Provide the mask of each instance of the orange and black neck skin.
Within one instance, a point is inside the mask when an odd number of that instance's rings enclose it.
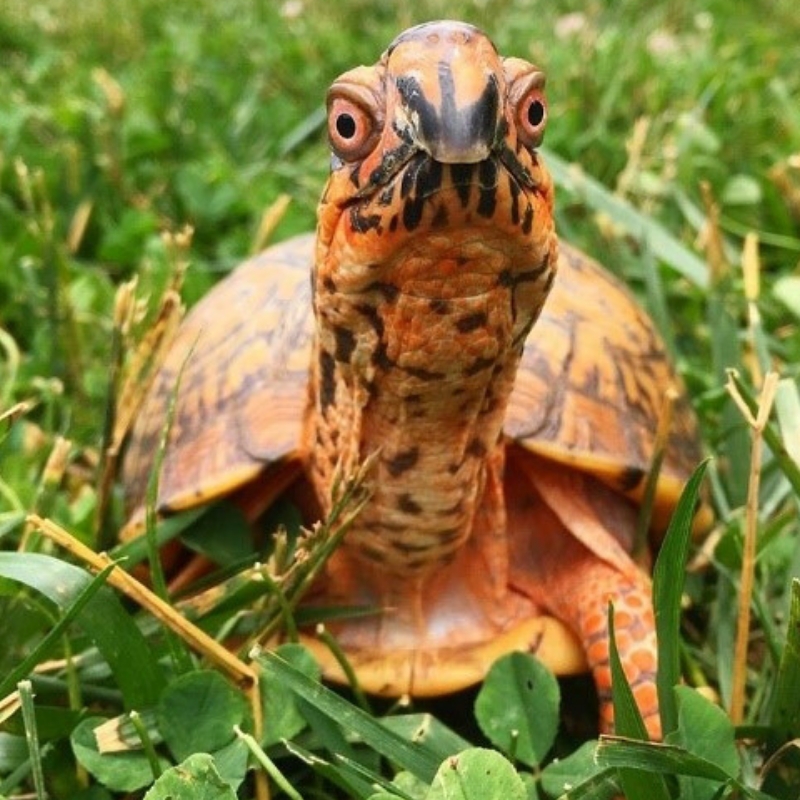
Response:
[[[490,465],[502,469],[502,424],[522,349],[555,277],[557,246],[552,214],[553,184],[536,151],[547,120],[543,73],[523,60],[500,57],[489,39],[474,26],[438,21],[410,29],[396,38],[375,66],[356,68],[333,82],[328,98],[332,172],[319,207],[316,260],[312,279],[317,333],[312,378],[312,408],[306,428],[311,475],[324,509],[328,507],[335,468],[351,470],[370,453],[379,450],[373,498],[348,536],[348,547],[391,573],[424,574],[451,556],[469,536]]]

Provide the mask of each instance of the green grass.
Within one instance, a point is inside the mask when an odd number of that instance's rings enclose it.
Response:
[[[797,403],[789,397],[800,376],[800,103],[800,20],[794,0],[752,3],[542,2],[431,2],[415,4],[413,12],[374,0],[328,2],[101,0],[6,0],[0,7],[0,411],[30,399],[36,407],[8,431],[0,420],[0,547],[13,551],[23,535],[22,513],[34,510],[50,516],[91,545],[94,541],[96,452],[103,436],[115,288],[138,275],[140,296],[154,299],[136,327],[146,329],[175,260],[161,235],[190,223],[195,230],[183,295],[189,305],[252,250],[263,212],[284,192],[293,200],[272,240],[310,229],[328,162],[319,109],[332,78],[357,63],[372,63],[395,34],[414,22],[445,16],[464,18],[489,31],[501,52],[536,60],[547,72],[551,114],[546,149],[599,182],[599,189],[583,191],[568,169],[559,169],[558,222],[561,233],[627,280],[663,329],[701,421],[719,537],[704,572],[689,572],[681,654],[686,681],[715,687],[728,707],[750,449],[748,429],[724,389],[726,367],[738,367],[748,385],[757,359],[783,373],[788,394],[774,416],[762,471],[753,632],[745,724],[779,761],[762,788],[786,798],[779,774],[797,777],[796,757],[778,748],[799,730],[774,710],[773,697],[791,698],[798,668],[792,659],[782,665],[792,577],[800,575],[799,493],[779,444],[797,454]],[[82,628],[48,657],[86,652],[82,660],[47,679],[35,679],[37,721],[51,797],[73,797],[81,781],[66,740],[89,703],[113,716],[127,702]],[[4,578],[0,582],[0,680],[21,662],[67,610]],[[704,287],[676,268],[670,250],[679,244],[704,259],[702,234],[708,213],[700,186],[705,182],[719,205],[722,245],[730,266]],[[743,237],[750,230],[760,233],[762,269],[754,352],[740,266]],[[279,762],[301,790],[328,792],[332,782],[354,793],[366,781],[354,766],[332,768],[318,784],[296,759]],[[0,727],[0,791],[34,791],[33,780],[3,781],[27,762],[11,758],[24,731],[18,714]],[[43,479],[45,463],[59,433],[74,442],[66,475]],[[339,740],[323,712],[311,710],[305,751]],[[679,700],[679,746],[686,748],[700,712]],[[666,232],[663,247],[642,231],[621,198]],[[747,748],[743,781],[760,770],[760,751]],[[373,750],[352,748],[368,771],[379,767]],[[122,522],[120,497],[114,494],[109,514],[112,527]],[[632,156],[627,149],[638,123],[646,132]],[[416,798],[426,793],[409,778],[402,790]],[[563,757],[576,743],[565,739],[556,746]],[[88,220],[80,238],[75,226],[88,209]],[[245,752],[231,744],[230,763]],[[156,734],[159,755],[171,752]],[[469,723],[458,733],[474,741]],[[145,758],[136,768],[149,775]]]

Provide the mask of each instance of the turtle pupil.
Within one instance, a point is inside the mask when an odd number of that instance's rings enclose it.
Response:
[[[344,139],[350,139],[354,137],[356,133],[356,122],[353,116],[347,113],[341,113],[336,120],[336,132]]]
[[[527,114],[528,123],[533,127],[540,125],[544,118],[544,105],[538,100],[530,103]]]

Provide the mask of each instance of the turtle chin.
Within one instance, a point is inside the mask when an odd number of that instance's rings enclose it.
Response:
[[[441,300],[473,296],[493,290],[500,283],[508,287],[537,280],[555,265],[557,247],[549,204],[549,194],[524,185],[501,156],[494,156],[476,163],[444,164],[419,151],[369,193],[361,191],[341,205],[330,199],[320,218],[316,271],[335,284],[337,290],[348,294],[365,292],[379,284],[394,292]],[[343,176],[334,175],[330,186],[335,189]]]

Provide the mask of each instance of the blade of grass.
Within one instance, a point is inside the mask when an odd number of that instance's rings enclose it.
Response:
[[[730,776],[720,767],[677,746],[648,742],[617,736],[602,736],[596,750],[596,762],[604,766],[639,769],[654,773],[693,776],[721,782],[727,781]]]
[[[415,713],[407,714],[401,713],[383,717],[381,721],[384,726],[392,730],[410,741],[417,742],[425,745],[440,762],[462,751],[474,746],[471,742],[446,725],[436,717],[429,713]]]
[[[322,685],[310,679],[276,654],[266,653],[258,659],[265,672],[271,673],[289,689],[348,730],[353,731],[368,745],[423,781],[431,783],[440,763],[435,756],[422,746],[411,744],[398,735],[384,727],[380,722],[346,701]]]
[[[341,646],[335,636],[328,631],[323,623],[319,623],[316,628],[317,637],[327,646],[345,675],[358,705],[366,713],[371,714],[372,710],[369,702],[365,694],[361,688],[355,671]]]
[[[636,531],[632,553],[634,560],[641,564],[647,553],[649,533],[652,515],[652,511],[662,465],[666,453],[672,421],[674,403],[679,396],[676,390],[670,386],[664,393],[653,444],[653,448],[638,517]]]
[[[202,630],[181,616],[170,604],[165,602],[129,574],[117,567],[111,573],[108,579],[109,584],[138,603],[154,617],[179,635],[185,641],[210,661],[223,670],[237,682],[251,687],[256,683],[257,675],[254,669],[237,658]],[[55,523],[32,515],[28,517],[44,534],[97,571],[104,569],[111,562],[106,554],[97,554]],[[155,699],[149,703],[138,703],[137,706],[154,705]],[[137,627],[136,633],[141,636]]]
[[[110,565],[92,579],[75,597],[73,602],[68,606],[57,623],[22,662],[0,681],[0,697],[4,696],[11,688],[28,675],[39,662],[44,660],[56,646],[63,632],[80,614],[86,605],[104,584],[114,565]]]
[[[406,800],[415,800],[415,798],[402,790],[397,786],[358,762],[342,754],[336,753],[334,756],[344,770],[350,772],[366,781],[369,781],[373,786],[377,786],[393,795]]]
[[[46,800],[47,794],[45,789],[44,776],[42,765],[42,756],[39,742],[33,698],[32,687],[30,681],[24,680],[19,683],[18,687],[25,730],[26,739],[32,767],[32,774],[37,800]]]
[[[619,772],[616,768],[606,768],[557,796],[557,800],[609,800],[619,797],[620,789],[617,779]]]
[[[248,749],[254,757],[281,790],[292,800],[303,800],[302,796],[296,790],[262,749],[256,740],[250,735],[242,731],[237,724],[234,729],[236,735],[240,740],[244,742]]]
[[[658,650],[657,687],[663,734],[667,735],[678,728],[678,714],[673,688],[680,680],[680,608],[692,529],[692,522],[700,488],[708,464],[705,460],[695,470],[684,488],[672,517],[657,558],[653,573],[653,598]]]
[[[775,409],[787,456],[800,468],[800,393],[796,384],[792,380],[784,378],[778,382],[775,400]],[[799,501],[800,499],[800,492],[797,492]]]
[[[100,549],[107,549],[113,545],[113,532],[106,524],[106,520],[112,484],[116,471],[119,452],[113,445],[117,405],[121,378],[122,362],[124,355],[124,342],[131,324],[135,310],[135,291],[138,280],[134,279],[119,286],[116,294],[110,347],[104,421],[100,451],[100,459],[97,470],[96,485],[97,501],[94,520],[96,540]]]
[[[318,708],[300,698],[296,698],[297,707],[301,714],[308,724],[316,739],[329,753],[344,755],[354,760],[357,756],[357,752],[346,733],[337,722]]]
[[[675,361],[678,356],[678,350],[675,341],[672,317],[670,313],[659,266],[656,262],[650,247],[646,246],[643,250],[642,255],[645,266],[643,274],[647,300],[647,307],[666,345],[668,353]]]
[[[123,695],[121,691],[82,681],[80,688],[82,697],[86,701],[94,701],[108,705],[119,706],[123,705]],[[51,693],[61,697],[70,690],[67,680],[39,674],[34,674],[30,677],[34,687],[38,694]]]
[[[0,783],[0,797],[5,800],[6,796],[11,794],[20,787],[30,774],[33,768],[32,760],[28,758],[4,778]],[[55,746],[51,743],[47,743],[41,747],[40,752],[42,760],[46,759]]]
[[[178,396],[185,368],[194,351],[195,343],[188,352],[182,363],[171,391],[166,416],[161,432],[147,486],[145,500],[145,537],[147,545],[150,576],[155,594],[165,603],[169,603],[169,593],[163,568],[156,536],[158,499],[161,474],[170,434],[174,421]],[[194,667],[191,656],[183,641],[167,627],[166,632],[168,645],[175,668],[180,673],[190,672]]]
[[[162,775],[162,771],[154,745],[145,725],[138,712],[132,710],[128,716],[135,729],[140,741],[142,747],[147,757],[155,781]]]
[[[800,579],[795,578],[792,582],[790,608],[786,639],[776,679],[771,716],[771,725],[773,733],[773,748],[791,738],[800,737]]]
[[[158,521],[156,531],[156,543],[159,548],[176,538],[199,518],[209,510],[210,506],[206,506],[196,509],[192,509]],[[109,552],[109,557],[118,562],[128,571],[148,557],[148,546],[146,538],[139,536],[115,547]]]
[[[732,290],[728,288],[730,280],[726,278],[715,283],[709,294],[707,308],[707,322],[709,330],[714,374],[720,385],[724,384],[728,368],[739,369],[743,363],[739,336],[738,320],[734,318],[730,310]],[[747,467],[750,451],[749,439],[746,428],[738,411],[732,401],[726,400],[723,406],[721,424],[722,439],[719,449],[719,455],[722,460],[720,468],[724,476],[724,491],[728,503],[735,508],[745,504],[748,472]]]
[[[608,603],[608,622],[610,653],[610,666],[612,678],[612,696],[614,708],[614,727],[619,735],[630,737],[637,740],[648,741],[648,733],[623,669],[616,643],[614,621],[614,604]],[[663,778],[644,775],[638,770],[620,769],[620,780],[627,800],[670,800],[670,795]]]
[[[278,149],[278,155],[280,159],[284,158],[293,150],[306,139],[315,133],[318,129],[322,127],[327,117],[327,109],[321,105],[309,114],[284,137],[279,144]]]
[[[344,765],[336,765],[292,741],[283,741],[284,746],[289,753],[295,756],[309,766],[319,775],[325,778],[338,787],[349,797],[354,797],[360,800],[368,800],[375,792],[375,784],[380,785],[380,781],[367,781],[359,774],[351,774]]]
[[[5,377],[0,388],[0,411],[6,408],[11,401],[21,360],[20,351],[13,337],[0,326],[0,350],[4,351],[6,360]],[[0,413],[0,424],[6,420],[6,413]],[[11,410],[17,410],[25,404],[20,403]],[[0,432],[2,432],[2,425],[0,425]],[[12,422],[14,417],[10,416]]]
[[[609,191],[602,184],[560,158],[546,148],[540,149],[556,184],[583,197],[590,206],[609,215],[616,223],[624,227],[630,235],[645,243],[656,256],[700,288],[707,288],[709,280],[707,268],[703,261],[658,223]]]
[[[97,594],[89,599],[76,621],[95,643],[109,665],[128,707],[143,707],[155,704],[163,686],[164,677],[146,640],[114,594],[105,587],[100,587]],[[0,553],[0,576],[22,583],[45,596],[65,612],[91,581],[91,577],[80,568],[50,556],[28,553]]]
[[[658,743],[640,741],[614,736],[602,736],[596,752],[596,762],[603,766],[641,770],[655,775],[681,775],[703,778],[722,784],[728,784],[747,796],[756,800],[775,800],[772,797],[745,785],[729,775],[719,766],[680,747]]]

